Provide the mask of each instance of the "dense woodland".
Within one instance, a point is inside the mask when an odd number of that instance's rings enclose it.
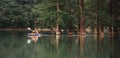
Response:
[[[99,32],[104,32],[104,29],[107,28],[108,28],[110,32],[113,28],[114,32],[118,32],[119,31],[120,23],[120,0],[0,0],[0,27],[1,29],[8,28],[13,29],[20,28],[24,28],[31,27],[32,29],[37,28],[46,28],[50,29],[57,28],[58,32],[61,28],[64,29],[68,29],[69,33],[70,32],[74,29],[78,29],[80,33],[84,33],[85,32],[85,28],[90,28],[94,30],[96,29],[98,33]]]

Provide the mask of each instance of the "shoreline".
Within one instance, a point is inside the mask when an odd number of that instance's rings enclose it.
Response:
[[[15,31],[19,30],[18,31],[20,30],[23,31],[27,31],[27,29],[0,29],[2,32],[2,30],[5,31],[12,31],[17,30]]]
[[[24,28],[12,29],[7,28],[5,29],[0,29],[0,31],[30,31],[32,30],[24,29]],[[55,32],[55,29],[49,29],[45,28],[43,29],[37,29],[38,31],[49,32],[50,31],[51,32]],[[61,29],[61,32],[64,32],[65,30],[65,32],[69,30],[67,29]],[[71,30],[77,32],[77,29],[76,29]]]
[[[32,31],[27,29],[21,28],[15,29],[3,28],[5,29],[0,29],[0,31]],[[45,28],[46,29],[36,29],[41,32],[41,31],[44,32],[55,32],[55,30],[53,30]],[[112,32],[109,33],[108,31],[108,34],[120,34],[120,32],[116,32],[110,33]],[[66,29],[61,29],[61,32],[66,32]],[[76,30],[75,28],[73,32],[77,32],[77,28]]]
[[[0,31],[30,31],[27,29],[23,29],[19,28],[21,29],[0,29]],[[38,31],[52,31],[49,29],[38,29]]]

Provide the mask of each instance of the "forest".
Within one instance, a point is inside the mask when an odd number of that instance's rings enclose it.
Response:
[[[91,28],[89,29],[96,30],[98,32],[103,33],[105,28],[107,28],[111,33],[112,29],[115,33],[116,32],[120,31],[120,0],[1,0],[0,3],[0,29],[17,29],[19,28],[24,29],[28,27],[32,28],[32,29],[36,28],[40,28],[42,29],[46,28],[50,29],[57,28],[59,32],[60,29],[68,29],[69,33],[70,32],[74,29],[77,29],[80,33],[84,33],[86,28]]]

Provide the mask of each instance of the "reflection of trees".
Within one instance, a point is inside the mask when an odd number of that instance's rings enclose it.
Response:
[[[70,34],[68,37],[68,50],[71,51],[72,45],[72,36]]]
[[[113,36],[103,36],[105,37],[101,36],[103,37],[99,36],[97,40],[97,50],[96,55],[97,53],[97,58],[109,58],[110,57],[111,58],[111,56],[114,50],[114,39],[117,39],[112,37]],[[112,58],[117,58],[115,57],[114,57]],[[115,49],[116,49],[116,48],[115,47]],[[110,55],[110,53],[111,53],[111,54]]]
[[[101,37],[102,39],[98,38],[100,39],[93,39],[95,38],[92,36],[78,36],[77,41],[78,39],[78,43],[77,45],[75,41],[76,39],[76,35],[75,37],[73,36],[43,36],[39,41],[38,39],[37,44],[34,44],[32,43],[28,45],[26,42],[27,38],[27,36],[23,36],[26,34],[19,35],[21,34],[13,35],[10,33],[5,35],[0,35],[1,39],[0,37],[0,58],[110,58],[108,57],[113,58],[119,58],[120,51],[119,48],[120,50],[119,44],[120,46],[120,41],[119,36],[115,36],[112,38],[115,38],[110,41],[112,42],[107,41],[110,40],[106,37]],[[97,54],[98,56],[95,55]],[[16,34],[15,32],[14,34]]]
[[[59,46],[61,35],[56,35],[56,48],[60,47]]]
[[[73,40],[72,35],[68,35],[68,52],[70,56],[68,57],[72,58],[72,42],[73,44],[72,40],[72,38]]]
[[[9,33],[8,31],[8,34],[1,36],[0,37],[2,37],[2,39],[0,39],[0,58],[19,58],[24,57],[22,56],[29,58],[29,56],[24,56],[27,55],[28,55],[27,52],[29,53],[29,51],[25,52],[25,45],[26,47],[25,43],[26,45],[26,40],[23,35],[21,38],[21,34],[20,36],[18,31],[17,34],[15,32],[11,32]],[[31,49],[30,47],[29,50]],[[25,35],[25,34],[24,33],[24,35]]]
[[[101,35],[100,35],[96,37],[96,45],[97,43],[96,48],[96,57],[98,58],[103,57],[104,52],[102,51],[104,51],[103,46],[104,37]]]
[[[78,36],[78,58],[84,58],[85,52],[84,54],[85,44],[85,35],[82,35]]]
[[[14,37],[14,34],[10,34],[12,33],[8,34],[2,37],[1,34],[0,36],[3,39],[0,39],[0,58],[56,58],[56,56],[59,58],[69,58],[69,53],[67,52],[68,44],[69,44],[68,41],[69,40],[68,37],[64,37],[61,39],[60,39],[61,37],[60,36],[56,37],[58,36],[54,37],[56,36],[43,36],[38,42],[37,40],[37,44],[34,44],[32,43],[28,45],[26,42],[27,40],[27,36],[23,36],[27,34],[26,32],[26,34],[22,34],[22,36],[20,35],[22,37],[18,37],[20,36],[18,35]],[[54,44],[50,42],[50,39],[54,40]],[[56,49],[56,48],[58,44],[58,48]],[[57,52],[55,51],[57,50]],[[60,43],[61,42],[63,43]]]
[[[61,35],[56,35],[56,44],[55,42],[56,46],[56,58],[58,58],[58,52],[59,54],[58,50],[59,52],[59,47]]]
[[[120,36],[119,35],[115,35],[113,36],[112,45],[112,52],[110,54],[110,58],[120,58],[120,45],[119,47],[120,43],[120,38],[119,40]]]

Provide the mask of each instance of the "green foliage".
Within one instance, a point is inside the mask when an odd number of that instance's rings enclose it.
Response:
[[[85,11],[82,13],[78,13],[82,10],[79,9],[78,2],[74,0],[70,0],[70,2],[69,2],[66,0],[60,0],[59,3],[60,10],[58,13],[56,7],[56,1],[58,0],[1,0],[0,3],[0,28],[25,28],[29,27],[33,28],[37,27],[44,28],[52,28],[56,26],[56,22],[58,21],[62,28],[69,28],[69,26],[76,28],[78,28],[78,19],[79,21],[78,17],[82,17],[79,15],[84,14],[85,16],[85,27],[89,26],[93,27],[97,26],[96,19],[96,0],[85,0]],[[99,12],[98,13],[100,14],[98,14],[100,21],[100,23],[104,24],[105,27],[112,26],[113,26],[115,21],[114,21],[112,16],[110,14],[108,10],[110,9],[108,7],[110,2],[108,1],[104,1],[103,8],[99,8]],[[116,9],[113,9],[113,12],[117,13],[116,12],[115,10],[119,8],[114,8]],[[57,14],[59,14],[58,18],[57,15]],[[117,12],[119,13],[119,9]]]
[[[33,14],[35,13],[31,13],[31,10],[32,6],[28,4],[22,5],[24,4],[20,4],[16,1],[12,0],[8,1],[10,0],[4,0],[6,1],[1,1],[0,12],[1,10],[0,15],[0,21],[4,23],[0,23],[0,27],[3,28],[24,28],[28,27],[28,24],[26,24],[30,21],[28,20],[35,19],[36,15]]]

